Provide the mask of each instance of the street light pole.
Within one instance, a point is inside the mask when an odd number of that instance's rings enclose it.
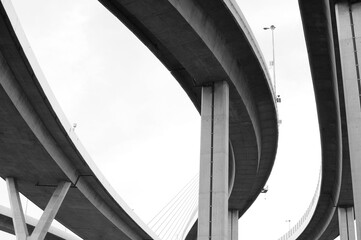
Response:
[[[276,84],[276,78],[275,61],[275,46],[274,35],[274,31],[276,27],[273,25],[269,26],[271,27],[266,27],[262,28],[265,30],[269,30],[270,29],[272,33],[272,49],[273,57],[272,61],[273,73],[274,89],[274,92],[276,96],[276,100],[277,99]]]

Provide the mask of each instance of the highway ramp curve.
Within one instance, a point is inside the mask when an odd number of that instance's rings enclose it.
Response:
[[[4,178],[11,177],[16,179],[20,192],[39,207],[44,209],[57,185],[63,181],[69,181],[73,184],[68,192],[56,217],[58,221],[82,238],[91,240],[102,239],[159,239],[133,212],[112,188],[99,171],[75,135],[55,99],[37,63],[18,21],[10,0],[2,0],[0,6],[0,140],[0,176]]]
[[[322,158],[321,177],[319,197],[315,204],[315,209],[310,220],[301,226],[304,230],[300,232],[295,230],[295,234],[289,234],[290,237],[281,239],[288,239],[307,240],[311,239],[328,240],[334,240],[339,234],[338,216],[337,207],[353,206],[353,199],[347,130],[343,87],[341,79],[340,57],[339,52],[334,4],[338,2],[333,0],[299,0],[299,4],[303,25],[309,59],[318,115],[320,134]]]
[[[158,58],[173,75],[187,93],[197,109],[200,110],[200,98],[201,86],[212,82],[226,80],[230,86],[230,148],[231,170],[229,208],[239,211],[241,217],[259,195],[269,176],[273,166],[277,149],[278,127],[276,103],[267,69],[255,40],[240,10],[234,1],[211,0],[207,1],[170,1],[158,0],[136,1],[101,1],[113,14],[123,21]],[[48,86],[22,32],[9,0],[3,0],[0,9],[1,16],[0,23],[0,96],[1,100],[0,123],[0,164],[0,177],[14,177],[18,182],[20,192],[41,208],[44,209],[56,185],[62,181],[69,181],[73,183],[57,215],[56,219],[75,233],[85,239],[157,239],[153,232],[140,220],[114,191],[100,173],[72,131]],[[188,235],[188,239],[196,236],[196,223]]]
[[[269,75],[261,53],[246,21],[235,1],[231,0],[185,0],[181,1],[173,0],[98,0],[106,7],[136,35],[153,53],[171,73],[183,88],[199,112],[201,105],[201,87],[217,81],[227,81],[230,87],[230,120],[229,127],[231,170],[229,209],[238,210],[241,217],[259,195],[269,176],[274,163],[277,148],[278,134],[277,109]],[[194,224],[186,239],[195,239],[197,232],[197,224]]]

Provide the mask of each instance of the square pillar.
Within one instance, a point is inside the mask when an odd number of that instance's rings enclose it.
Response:
[[[224,240],[228,239],[228,166],[229,136],[229,88],[227,82],[223,81],[221,82],[216,82],[209,86],[202,87],[201,131],[201,141],[199,193],[198,237],[198,240]]]
[[[229,228],[229,240],[238,240],[238,224],[239,214],[238,210],[230,210],[229,213],[228,226],[229,224],[228,230]]]
[[[338,207],[338,218],[339,224],[340,240],[356,240],[355,230],[354,223],[354,214],[353,207],[348,207],[344,208],[342,207]]]
[[[361,143],[361,76],[360,78],[361,71],[360,67],[361,61],[361,3],[340,2],[335,5],[335,9],[339,42],[340,57],[344,95],[349,147],[351,170],[354,201],[354,207],[356,220],[357,238],[361,240]]]

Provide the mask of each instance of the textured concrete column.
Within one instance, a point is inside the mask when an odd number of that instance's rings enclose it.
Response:
[[[16,181],[12,178],[7,178],[6,180],[8,189],[11,208],[15,233],[17,240],[27,240],[25,239],[34,240],[43,240],[48,232],[49,228],[57,213],[71,185],[71,182],[64,182],[60,183],[54,192],[41,217],[39,221],[32,232],[31,236],[29,236],[20,198],[18,189],[17,188]]]
[[[201,133],[201,145],[200,168],[199,203],[198,228],[198,240],[224,240],[228,239],[228,156],[229,144],[228,140],[229,136],[229,90],[227,82],[217,82],[210,86],[202,87]]]
[[[339,224],[340,240],[356,240],[354,222],[354,214],[353,207],[341,208],[343,207],[338,207],[338,218]]]
[[[41,217],[38,223],[33,231],[31,235],[30,240],[41,240],[45,239],[46,234],[47,234],[52,222],[54,219],[72,183],[68,182],[63,182],[58,185],[58,186],[54,192]]]
[[[349,147],[351,167],[352,181],[353,186],[354,206],[356,220],[357,238],[361,240],[361,108],[360,103],[361,95],[360,74],[361,52],[361,3],[355,3],[351,4],[346,2],[336,4],[336,8],[337,28],[339,40],[342,75],[343,86],[344,92],[348,135]]]
[[[229,228],[228,226],[229,232],[229,240],[238,240],[238,224],[239,214],[238,210],[233,210],[229,211],[229,217],[228,222]]]
[[[14,227],[16,238],[18,240],[26,240],[28,236],[28,232],[22,207],[18,189],[15,180],[12,178],[6,178],[7,187],[8,191],[11,209],[13,220]]]

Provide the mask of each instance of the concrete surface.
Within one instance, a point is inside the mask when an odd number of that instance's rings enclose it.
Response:
[[[238,222],[239,214],[237,210],[230,210],[228,216],[229,216],[228,221],[228,231],[229,229],[228,238],[230,240],[238,240]]]
[[[235,166],[234,183],[229,200],[229,208],[238,209],[241,217],[255,200],[266,183],[274,162],[277,146],[278,135],[277,112],[268,71],[257,45],[241,12],[233,1],[212,0],[208,1],[168,1],[162,0],[128,1],[101,1],[135,33],[163,63],[183,87],[195,105],[200,111],[201,86],[210,82],[227,81],[230,87],[229,93],[230,97],[229,122],[230,141],[233,148]],[[61,223],[83,238],[88,239],[158,239],[112,189],[98,170],[72,132],[49,88],[28,46],[10,6],[10,0],[3,0],[0,9],[1,16],[0,23],[0,96],[2,107],[0,113],[0,148],[1,178],[12,177],[17,179],[19,191],[41,208],[44,209],[56,185],[62,181],[69,181],[73,183],[56,218]]]
[[[1,104],[0,117],[0,161],[1,165],[0,176],[4,178],[11,177],[16,179],[19,191],[38,206],[44,210],[56,186],[63,181],[71,181],[72,185],[56,217],[58,221],[84,239],[159,239],[133,212],[111,187],[96,167],[78,140],[74,132],[69,131],[70,127],[48,86],[22,31],[11,5],[11,1],[3,0],[0,6],[0,100]]]
[[[234,183],[229,200],[229,208],[239,210],[240,218],[256,199],[267,181],[273,165],[276,153],[278,136],[277,113],[269,75],[261,54],[245,19],[237,5],[233,0],[222,1],[218,0],[203,1],[199,0],[186,0],[182,1],[172,0],[99,0],[106,7],[134,33],[158,58],[173,75],[187,93],[197,109],[201,111],[201,86],[212,82],[227,81],[230,87],[230,107],[229,111],[230,119],[229,125],[230,141],[234,151],[235,166]],[[197,231],[197,226],[193,226],[187,239],[194,239]]]
[[[320,130],[322,153],[322,177],[320,194],[314,214],[302,233],[298,237],[294,236],[291,238],[300,240],[307,239],[334,240],[339,234],[338,213],[337,206],[354,206],[352,187],[350,159],[347,124],[345,108],[345,94],[342,79],[341,63],[339,48],[339,40],[337,36],[335,5],[338,1],[328,0],[299,0],[299,3],[309,58],[316,100]]]
[[[356,240],[356,233],[354,225],[354,209],[353,207],[349,207],[345,208],[339,207],[338,210],[339,228],[340,236],[340,240]]]
[[[228,187],[229,143],[228,141],[229,137],[229,90],[228,83],[224,81],[215,83],[210,86],[202,87],[202,100],[201,123],[201,142],[199,184],[198,231],[198,240],[207,240],[211,239],[218,240],[228,239],[228,201],[229,191]]]
[[[11,211],[8,207],[0,206],[0,230],[11,234],[15,234],[12,220],[12,216]],[[80,238],[64,231],[54,227],[50,227],[49,231],[46,237],[47,240],[81,240]],[[25,215],[25,220],[27,224],[27,226],[28,232],[32,232],[35,226],[38,222],[38,219],[33,218]]]
[[[351,5],[345,2],[336,3],[336,15],[341,69],[343,89],[344,91],[345,107],[347,126],[349,155],[351,167],[352,187],[356,220],[357,238],[361,240],[361,164],[360,160],[361,152],[361,105],[360,76],[361,46],[360,42],[361,40],[361,3],[355,3]]]

